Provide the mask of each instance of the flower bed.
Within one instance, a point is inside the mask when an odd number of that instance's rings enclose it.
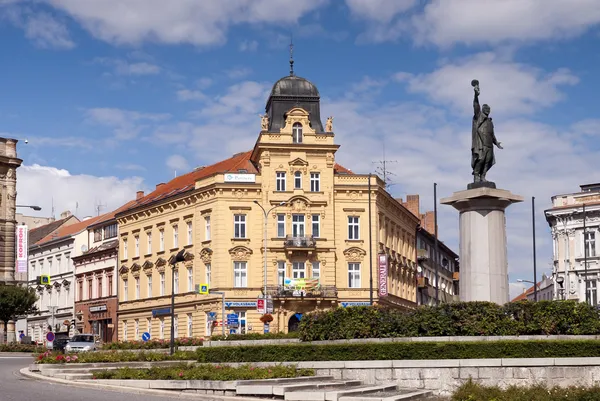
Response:
[[[211,337],[211,341],[233,341],[256,340],[267,340],[276,339],[299,338],[299,332],[291,332],[289,333],[270,333],[264,334],[258,333],[236,334],[228,335],[224,336],[220,335],[216,335]]]
[[[555,387],[548,387],[544,385],[538,385],[530,387],[517,387],[513,386],[503,390],[498,387],[487,387],[479,385],[469,381],[458,389],[452,396],[452,401],[543,401],[570,401],[600,400],[600,387],[593,387],[589,388],[579,387],[569,387],[565,388]]]
[[[239,367],[204,365],[191,367],[186,365],[169,367],[155,367],[147,369],[140,369],[124,368],[95,372],[94,379],[116,379],[155,380],[216,380],[220,381],[239,380],[269,379],[278,378],[290,378],[310,376],[315,376],[314,369],[298,369],[293,366],[278,366],[263,368],[246,365]]]
[[[102,350],[117,350],[140,349],[166,349],[170,348],[170,340],[157,339],[153,339],[148,341],[129,341],[109,343],[103,345]],[[185,337],[175,339],[175,347],[184,346],[202,346],[204,339],[202,338]]]
[[[0,344],[0,352],[29,352],[31,353],[44,352],[45,347],[32,344],[23,344],[14,342],[16,343]]]
[[[593,335],[600,334],[600,311],[589,304],[575,301],[521,301],[500,306],[494,303],[484,302],[464,302],[445,304],[436,307],[422,306],[409,312],[379,307],[363,307],[339,308],[314,312],[304,315],[300,323],[299,333],[302,341],[334,340],[341,339],[434,336],[497,336],[520,335]]]
[[[83,363],[125,362],[145,362],[175,360],[197,360],[197,353],[190,351],[177,351],[172,356],[168,354],[153,352],[130,352],[126,351],[120,352],[114,351],[83,352],[76,354],[64,354],[48,351],[36,356],[36,363],[41,364]]]
[[[372,360],[413,360],[514,358],[600,357],[600,340],[594,340],[534,341],[517,341],[437,342],[409,342],[334,344],[321,345],[301,344],[221,347],[203,347],[196,351],[199,362],[221,363],[230,362],[339,361]]]

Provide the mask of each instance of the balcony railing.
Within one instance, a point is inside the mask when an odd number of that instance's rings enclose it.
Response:
[[[307,298],[333,298],[337,297],[337,287],[333,286],[320,286],[313,288],[299,289],[281,285],[276,286],[267,286],[267,294],[275,298],[300,298],[298,297]]]
[[[313,248],[316,246],[316,242],[313,236],[298,236],[288,235],[285,240],[285,247],[290,248]]]

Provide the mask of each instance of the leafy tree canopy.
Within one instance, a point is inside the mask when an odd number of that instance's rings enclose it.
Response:
[[[11,320],[15,320],[20,316],[38,312],[37,306],[35,304],[38,299],[34,288],[9,285],[0,285],[0,321],[6,323]]]

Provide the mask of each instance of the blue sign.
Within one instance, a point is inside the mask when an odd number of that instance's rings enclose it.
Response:
[[[142,340],[145,342],[149,341],[151,337],[150,333],[146,332],[145,331],[142,335]]]
[[[215,312],[208,312],[208,316],[211,318],[216,318],[217,313]]]
[[[256,301],[242,302],[227,302],[226,300],[225,304],[226,308],[238,307],[243,308],[256,308],[257,304]]]
[[[236,314],[228,314],[227,316],[227,320],[229,321],[233,321],[237,322],[239,320],[239,316]]]
[[[159,316],[170,315],[171,313],[171,309],[170,307],[168,308],[156,309],[152,310],[152,316],[155,317]]]
[[[24,333],[20,333],[19,338],[22,339],[26,336],[25,335]]]
[[[345,308],[347,307],[366,306],[370,306],[370,302],[366,301],[362,301],[364,302],[341,302],[341,306]]]
[[[229,334],[236,334],[236,330],[234,329],[230,329]]]
[[[55,338],[55,334],[52,332],[48,332],[46,335],[46,340],[49,342],[53,342]]]
[[[270,329],[269,323],[265,323],[264,326],[264,334],[270,333],[269,332],[269,327]]]

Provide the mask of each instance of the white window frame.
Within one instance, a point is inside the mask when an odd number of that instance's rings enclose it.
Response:
[[[248,270],[247,261],[234,261],[234,288],[246,288],[248,285]]]
[[[211,216],[209,215],[210,216],[205,216],[205,240],[207,241],[211,240]]]
[[[136,298],[134,299],[139,300],[140,298],[140,281],[139,277],[135,277],[135,294]]]
[[[286,172],[282,172],[278,171],[277,173],[276,171],[276,191],[281,192],[287,191],[286,190]]]
[[[277,285],[283,285],[284,283],[287,268],[286,261],[278,261],[277,264]]]
[[[123,320],[123,341],[127,341],[128,339],[128,322],[127,320]]]
[[[209,263],[208,262],[205,266],[205,276],[206,284],[211,285],[211,274],[212,276],[211,268],[211,264]]]
[[[176,315],[173,317],[174,329],[174,338],[178,338],[178,315]]]
[[[277,214],[277,237],[280,238],[285,238],[286,234],[285,214]]]
[[[174,293],[177,294],[179,293],[179,270],[174,270],[173,269],[172,274],[174,274]]]
[[[188,291],[190,292],[194,291],[193,285],[193,271],[192,267],[188,267],[187,269],[187,273]]]
[[[311,278],[319,279],[319,281],[321,276],[320,273],[320,261],[313,261],[312,264],[312,276]]]
[[[165,245],[164,238],[164,229],[160,229],[159,232],[159,252],[164,252],[165,250],[165,248],[164,243]]]
[[[147,232],[147,254],[152,254],[152,232]]]
[[[596,255],[596,235],[595,231],[588,231],[584,233],[584,252],[588,253],[587,254],[587,257],[595,257]]]
[[[348,239],[351,240],[359,240],[360,238],[360,217],[358,216],[348,216]]]
[[[315,239],[320,237],[320,215],[318,214],[313,214],[311,217],[311,221],[312,235]]]
[[[139,235],[138,236],[134,236],[134,251],[135,257],[139,257],[140,256]]]
[[[172,226],[173,232],[173,246],[172,248],[174,249],[179,247],[178,229],[178,225],[176,224]]]
[[[149,317],[145,320],[147,320],[147,331],[150,335],[151,334],[152,322],[151,317]]]
[[[134,338],[136,341],[139,340],[139,319],[135,319],[134,322],[134,333],[135,337]]]
[[[164,296],[165,294],[165,274],[164,272],[160,272],[160,296]]]
[[[298,238],[303,237],[306,235],[306,231],[305,222],[306,219],[304,214],[293,214],[292,217],[292,235],[294,238]]]
[[[238,316],[238,327],[236,330],[236,334],[245,334],[247,331],[247,315],[246,311],[235,311],[235,312]]]
[[[293,143],[302,143],[303,138],[303,128],[301,123],[297,122],[295,123],[294,123],[292,127],[292,131]]]
[[[160,317],[162,318],[159,318],[159,337],[160,339],[164,339],[165,331],[165,322],[164,317]]]
[[[301,279],[306,278],[306,263],[304,262],[293,262],[292,265],[292,278],[295,279]]]
[[[188,221],[187,224],[187,245],[192,245],[193,241],[193,226],[191,221]]]
[[[296,171],[294,174],[294,189],[302,189],[302,174],[300,171]]]
[[[147,278],[147,288],[148,294],[147,292],[147,297],[150,298],[152,297],[152,275],[148,275]]]
[[[124,302],[128,301],[128,280],[126,279],[124,280],[123,281],[123,300]]]
[[[187,337],[189,337],[189,338],[193,337],[193,315],[190,313],[188,313],[187,316]]]
[[[320,192],[320,173],[316,172],[311,172],[310,175],[310,184],[311,192]]]
[[[234,217],[234,238],[246,238],[246,222],[247,224],[246,214],[235,214]]]
[[[361,288],[361,264],[359,263],[350,262],[349,264],[348,262],[348,287],[351,288]]]

